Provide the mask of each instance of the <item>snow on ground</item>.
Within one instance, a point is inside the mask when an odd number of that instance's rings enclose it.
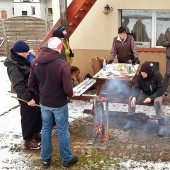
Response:
[[[16,94],[13,94],[9,93],[11,84],[8,78],[6,71],[6,66],[5,68],[2,61],[6,58],[1,56],[0,61],[0,90],[0,99],[1,103],[0,110],[0,133],[1,135],[5,129],[7,133],[5,139],[5,141],[0,139],[0,146],[3,146],[4,142],[5,144],[12,143],[13,145],[20,144],[22,139],[20,122],[19,107],[15,108],[8,112],[4,114],[3,113],[9,110],[13,107],[18,105],[18,101],[15,99],[11,98],[11,96]],[[129,161],[120,163],[120,169],[125,170],[132,170],[130,169],[139,170],[170,170],[170,162],[156,162],[138,161],[140,162],[130,160]],[[69,121],[71,121],[79,117],[85,117],[89,115],[83,113],[84,109],[88,107],[88,108],[92,108],[92,103],[83,101],[72,101],[69,105]],[[12,152],[6,149],[1,147],[0,154],[0,169],[12,169],[12,163],[16,163],[15,162],[11,162],[13,159],[18,160],[17,159],[20,155],[19,156],[17,152]],[[112,104],[113,110],[120,110],[120,105],[114,104]],[[125,110],[127,110],[127,106],[123,104]],[[164,108],[166,109],[168,113],[169,108]],[[115,168],[114,167],[110,167],[110,170]],[[3,123],[6,122],[8,123]]]

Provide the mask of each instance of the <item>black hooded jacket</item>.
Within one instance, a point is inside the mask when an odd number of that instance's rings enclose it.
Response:
[[[141,90],[153,100],[158,97],[162,96],[164,93],[163,78],[161,74],[157,71],[151,71],[153,72],[149,73],[147,78],[143,78],[141,74],[141,73],[137,76],[135,80],[135,84],[132,90],[132,97],[134,97],[138,98],[139,95]]]
[[[33,94],[33,92],[28,86],[28,81],[30,70],[31,65],[30,64],[28,60],[27,62],[27,59],[21,56],[20,56],[13,51],[13,49],[11,49],[11,56],[7,57],[5,61],[4,60],[4,64],[7,68],[7,72],[10,80],[14,89],[17,94],[18,97],[23,99],[27,101],[33,100],[32,99],[31,94]]]
[[[46,47],[42,47],[40,51],[38,57],[33,61],[29,80],[29,87],[33,89],[38,92],[39,92],[40,98],[40,102],[42,105],[55,108],[64,106],[67,102],[67,96],[71,97],[73,94],[72,84],[71,79],[71,75],[70,68],[67,62],[62,59],[61,58],[59,53],[58,52]]]

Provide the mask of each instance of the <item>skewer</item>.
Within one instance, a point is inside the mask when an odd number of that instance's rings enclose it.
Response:
[[[13,96],[11,96],[11,97],[24,102],[27,103],[27,101],[23,99]],[[36,104],[35,105],[35,106],[40,107],[40,105]]]

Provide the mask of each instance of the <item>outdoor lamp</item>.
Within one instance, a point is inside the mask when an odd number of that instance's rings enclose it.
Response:
[[[108,14],[113,10],[112,6],[111,8],[108,4],[104,6],[103,11],[104,14]]]

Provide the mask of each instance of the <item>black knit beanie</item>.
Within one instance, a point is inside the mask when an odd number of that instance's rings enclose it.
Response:
[[[125,32],[126,32],[126,29],[123,27],[119,27],[118,32],[118,34]]]
[[[65,38],[65,37],[61,30],[54,30],[52,34],[52,37]]]
[[[151,67],[150,63],[146,62],[142,64],[141,67],[140,72],[144,72],[147,73],[148,77],[152,74],[153,70],[152,65]]]

